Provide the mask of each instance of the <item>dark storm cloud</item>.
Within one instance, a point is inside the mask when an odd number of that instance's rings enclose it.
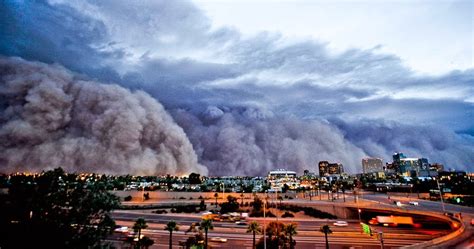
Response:
[[[105,85],[95,82],[77,79],[74,75],[62,67],[24,61],[20,59],[0,57],[0,95],[1,99],[0,112],[0,163],[4,172],[13,172],[26,169],[37,172],[46,168],[63,167],[71,171],[96,171],[114,173],[160,174],[180,174],[194,172],[207,173],[207,169],[198,164],[196,155],[184,132],[157,101],[144,92],[131,92],[116,85]]]
[[[467,135],[459,135],[446,128],[438,126],[430,125],[425,126],[401,124],[393,121],[371,120],[359,120],[355,122],[348,123],[341,120],[333,120],[333,122],[340,130],[344,132],[344,137],[369,155],[384,157],[387,161],[391,161],[391,154],[395,151],[399,151],[403,152],[410,157],[422,157],[429,158],[430,162],[440,162],[449,167],[460,169],[469,170],[474,164],[474,137]]]
[[[331,125],[320,121],[302,121],[296,118],[280,117],[275,117],[270,113],[266,113],[256,109],[244,108],[223,111],[216,107],[212,107],[198,116],[183,110],[178,110],[173,113],[175,119],[185,130],[193,144],[195,149],[203,164],[208,167],[210,174],[217,175],[264,175],[270,170],[277,168],[284,168],[294,170],[301,174],[306,169],[315,170],[317,161],[326,160],[342,162],[346,166],[347,170],[353,172],[359,164],[360,159],[365,155],[363,151],[344,139],[340,131]]]
[[[352,49],[337,53],[332,52],[324,42],[311,40],[290,41],[280,34],[262,33],[245,38],[232,28],[215,28],[203,12],[189,1],[59,1],[2,1],[0,11],[0,53],[51,63],[56,62],[87,77],[94,78],[104,82],[115,82],[130,89],[145,91],[162,102],[169,109],[176,109],[173,114],[190,138],[201,163],[220,174],[226,172],[256,174],[277,166],[300,170],[315,164],[315,159],[341,160],[352,170],[358,165],[360,157],[367,154],[377,156],[375,150],[385,157],[395,150],[402,150],[389,142],[364,143],[347,133],[353,126],[336,124],[324,120],[345,120],[347,124],[371,119],[395,122],[407,129],[384,129],[393,132],[403,132],[411,128],[431,131],[434,124],[447,130],[454,145],[461,141],[464,146],[443,150],[435,156],[422,145],[435,141],[418,136],[416,146],[405,147],[417,153],[425,153],[450,166],[451,158],[456,167],[472,167],[472,141],[468,135],[465,139],[451,131],[473,131],[474,70],[456,71],[440,76],[418,75],[405,66],[398,56],[380,53],[377,46],[371,49]],[[326,140],[332,140],[342,148],[336,149],[325,147]],[[288,142],[287,147],[270,145],[284,140]],[[363,123],[368,130],[379,121],[367,122]],[[308,137],[303,138],[301,131],[309,131]],[[214,148],[222,154],[210,153]],[[296,136],[290,129],[298,129]],[[299,150],[290,151],[291,145]],[[261,138],[254,134],[266,134]]]

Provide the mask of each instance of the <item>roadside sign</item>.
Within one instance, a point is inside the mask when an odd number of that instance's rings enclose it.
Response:
[[[365,234],[367,234],[372,235],[370,226],[364,223],[361,223],[362,229]]]

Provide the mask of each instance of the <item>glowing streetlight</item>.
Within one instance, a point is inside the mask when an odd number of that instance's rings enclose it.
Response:
[[[436,181],[437,181],[438,191],[439,189],[440,195],[440,200],[442,205],[443,213],[444,213],[446,212],[444,203],[443,198],[442,192],[440,186],[438,178]]]
[[[224,182],[221,183],[222,187],[223,197],[223,203],[225,200],[225,186]]]
[[[264,219],[263,223],[264,223],[263,229],[264,235],[264,249],[268,248],[266,246],[266,208],[267,200],[267,196],[264,197],[265,200],[263,204],[264,206],[264,211],[263,216],[264,214]],[[266,190],[265,192],[267,192]]]

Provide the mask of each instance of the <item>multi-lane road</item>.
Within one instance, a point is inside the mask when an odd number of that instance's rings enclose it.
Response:
[[[465,225],[465,231],[459,238],[454,241],[443,244],[444,247],[457,248],[474,248],[474,227],[470,224],[470,220],[474,218],[474,208],[470,207],[450,204],[444,203],[444,204],[439,201],[432,201],[412,198],[408,197],[400,196],[390,196],[390,200],[385,194],[366,193],[363,197],[364,199],[372,201],[372,202],[387,206],[393,205],[393,201],[400,201],[402,204],[402,209],[443,213],[445,212],[453,214],[461,214],[463,221]],[[419,205],[415,206],[408,203],[411,201],[416,201]]]
[[[332,248],[380,248],[380,242],[375,235],[371,236],[361,233],[359,222],[349,220],[348,227],[337,227],[331,224],[335,221],[330,220],[312,219],[280,219],[278,220],[286,223],[295,222],[298,226],[298,235],[294,237],[297,242],[297,248],[323,248],[325,245],[324,235],[318,230],[322,225],[329,224],[333,232],[329,237],[329,242]],[[154,214],[145,211],[117,211],[112,214],[118,225],[132,227],[135,220],[140,217],[144,217],[150,226],[143,232],[155,240],[154,248],[166,248],[168,245],[169,232],[163,230],[165,224],[170,220],[174,220],[180,225],[181,229],[174,234],[174,246],[178,249],[178,241],[183,241],[191,235],[183,233],[192,223],[200,221],[200,215]],[[373,227],[377,230],[383,232],[384,242],[385,248],[395,248],[410,245],[428,240],[446,233],[446,230],[381,227]],[[252,248],[252,236],[246,233],[246,226],[239,225],[227,222],[214,222],[214,230],[209,232],[209,238],[222,237],[228,240],[226,243],[212,242],[213,247],[228,248]],[[263,225],[264,219],[260,218],[249,218],[249,221],[255,220]],[[264,221],[269,222],[276,218],[269,218]]]

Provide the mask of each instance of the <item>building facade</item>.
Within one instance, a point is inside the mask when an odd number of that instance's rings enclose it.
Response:
[[[408,158],[402,153],[395,153],[393,156],[393,161],[392,166],[395,171],[399,174],[403,176],[414,177],[418,177],[433,176],[437,173],[430,170],[430,165],[427,158]]]
[[[318,164],[319,171],[319,175],[320,177],[324,176],[335,175],[339,175],[345,172],[342,164],[340,163],[330,163],[327,161],[320,161]]]
[[[383,167],[383,160],[380,158],[363,158],[362,161],[362,165],[363,173],[371,173],[380,172],[384,170]]]
[[[284,185],[287,185],[289,189],[296,189],[300,186],[300,182],[297,177],[295,171],[291,171],[283,169],[278,169],[269,172],[267,178],[268,183],[270,187],[269,191],[274,192],[282,192]]]

